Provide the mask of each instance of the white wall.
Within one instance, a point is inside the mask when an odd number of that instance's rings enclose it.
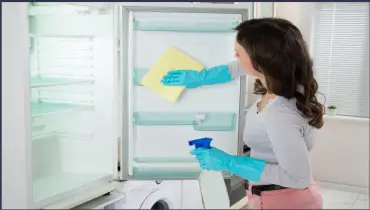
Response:
[[[277,17],[278,17],[286,19],[290,21],[298,27],[303,35],[304,38],[310,47],[312,35],[313,17],[314,7],[315,3],[311,2],[276,2],[275,4],[276,10],[275,8],[276,16]]]
[[[326,117],[324,127],[320,130],[316,140],[316,144],[312,156],[313,171],[315,179],[319,181],[364,188],[369,188],[369,119],[353,118],[336,116],[334,117]],[[276,16],[290,20],[294,24],[300,29],[308,45],[311,46],[313,35],[313,21],[314,7],[315,3],[309,2],[277,2],[275,10]]]
[[[325,117],[324,127],[319,132],[317,136],[314,150],[312,155],[313,173],[316,180],[319,181],[364,188],[369,188],[369,119],[363,118],[365,119],[346,117],[334,116],[336,117]]]

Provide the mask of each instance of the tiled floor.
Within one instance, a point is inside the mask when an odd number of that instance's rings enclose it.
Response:
[[[335,190],[327,189],[322,189],[323,198],[324,202],[324,209],[369,209],[369,195],[365,194],[358,194],[354,193]]]

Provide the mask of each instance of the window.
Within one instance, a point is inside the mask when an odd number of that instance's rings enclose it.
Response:
[[[325,107],[332,105],[337,106],[337,113],[341,115],[364,117],[369,117],[369,2],[337,2],[333,3],[321,2],[317,2],[315,9],[315,22],[314,32],[313,51],[315,74],[319,86],[319,90],[325,97]],[[323,97],[318,97],[323,101]]]

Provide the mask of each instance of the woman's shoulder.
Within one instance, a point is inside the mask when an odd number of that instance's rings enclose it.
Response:
[[[309,119],[303,116],[301,111],[297,108],[296,103],[296,99],[294,98],[288,99],[280,96],[276,96],[266,109],[266,113],[265,113],[267,118],[277,118],[275,119],[282,122],[286,122],[283,124],[292,124],[304,126],[308,126],[309,120]]]

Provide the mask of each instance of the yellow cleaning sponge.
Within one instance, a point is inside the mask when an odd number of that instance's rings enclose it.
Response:
[[[186,88],[183,86],[166,86],[161,83],[162,77],[167,74],[168,71],[173,70],[179,69],[188,70],[186,69],[201,71],[204,67],[204,66],[186,54],[173,47],[170,47],[164,52],[154,65],[144,77],[141,82],[142,85],[171,103],[175,103],[178,99],[182,92]]]

